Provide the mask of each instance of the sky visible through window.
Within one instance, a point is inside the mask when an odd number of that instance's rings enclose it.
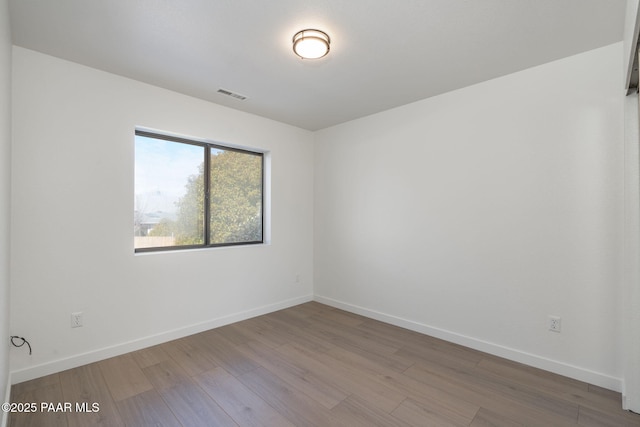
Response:
[[[204,160],[204,147],[180,143],[136,135],[135,140],[135,210],[146,215],[151,214],[174,219],[177,211],[176,203],[185,193],[185,187],[190,176],[198,175]],[[212,155],[218,154],[219,150],[212,149]]]
[[[136,151],[135,172],[135,210],[143,214],[165,214],[161,217],[171,217],[175,215],[176,209],[175,202],[185,193],[185,185],[188,181],[189,176],[198,174],[198,168],[203,161],[204,151],[202,147],[150,138],[142,136],[136,136],[135,147]]]

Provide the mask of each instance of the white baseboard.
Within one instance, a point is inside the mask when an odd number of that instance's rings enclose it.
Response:
[[[12,384],[11,373],[9,373],[5,390],[5,397],[3,401],[0,403],[10,402],[11,400],[11,386]],[[2,411],[0,417],[0,427],[8,427],[9,415],[9,413],[7,412]]]
[[[45,363],[16,370],[10,372],[11,383],[15,384],[102,360],[145,348],[197,333],[212,329],[283,309],[314,300],[312,295],[308,295],[291,299],[214,319],[204,322],[168,331],[158,334],[100,349]]]
[[[417,332],[507,359],[571,378],[618,392],[622,392],[622,379],[564,363],[504,346],[481,340],[442,329],[429,326],[421,323],[395,316],[325,297],[317,295],[313,299],[320,303]]]
[[[622,379],[614,377],[500,345],[488,342],[399,317],[321,296],[308,295],[217,318],[204,322],[150,336],[58,360],[9,372],[9,383],[14,384],[95,362],[211,329],[290,307],[314,300],[321,303],[370,318],[401,327],[504,358],[618,392],[622,392]],[[3,414],[1,427],[6,425],[6,414]],[[10,384],[6,392],[9,399]]]

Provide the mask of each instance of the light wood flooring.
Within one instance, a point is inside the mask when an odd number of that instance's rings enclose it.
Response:
[[[560,426],[640,426],[640,416],[622,410],[620,394],[578,381],[559,376],[320,304],[312,302],[38,379],[12,386],[13,402],[32,402],[73,403],[73,412],[43,412],[11,414],[10,426],[270,426]],[[75,402],[99,403],[99,412],[79,413],[75,411]]]

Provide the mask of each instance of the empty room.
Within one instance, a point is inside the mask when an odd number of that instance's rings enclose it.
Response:
[[[0,426],[640,426],[640,130],[638,88],[639,0],[276,0],[272,2],[253,0],[0,0],[0,339],[0,383],[4,388]]]

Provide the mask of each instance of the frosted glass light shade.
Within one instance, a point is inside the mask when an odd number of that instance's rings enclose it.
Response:
[[[330,39],[327,34],[319,30],[307,29],[296,33],[293,38],[293,50],[295,54],[304,59],[316,59],[326,56],[330,49]]]

